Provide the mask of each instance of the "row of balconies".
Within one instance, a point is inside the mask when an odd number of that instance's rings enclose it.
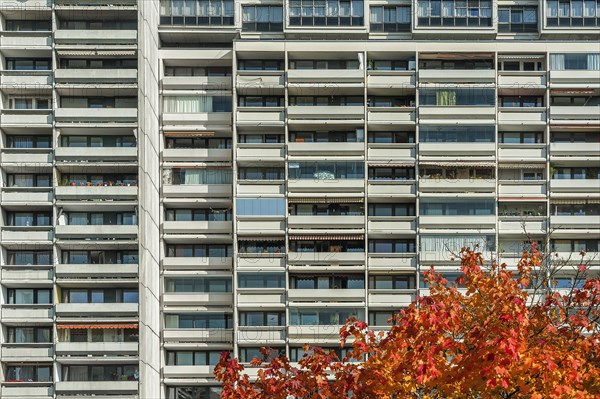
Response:
[[[2,316],[3,322],[9,322],[13,323],[26,321],[36,323],[52,323],[55,316],[59,318],[79,317],[83,316],[105,318],[122,317],[137,318],[138,310],[138,303],[59,303],[54,305],[2,305]]]
[[[0,388],[0,393],[3,398],[16,398],[52,399],[55,393],[61,395],[87,395],[84,397],[92,397],[98,394],[106,394],[111,395],[118,394],[127,396],[118,396],[128,398],[136,396],[130,396],[138,393],[138,381],[109,381],[108,383],[103,381],[58,381],[54,383],[8,383],[4,382]]]

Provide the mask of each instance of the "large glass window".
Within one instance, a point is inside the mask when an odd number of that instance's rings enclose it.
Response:
[[[417,13],[418,17],[418,26],[423,27],[492,27],[492,1],[486,0],[419,0]]]
[[[371,32],[410,32],[411,28],[411,6],[370,6],[370,28]]]
[[[458,201],[446,200],[442,201],[431,199],[421,199],[420,204],[420,215],[430,216],[434,215],[439,216],[452,216],[475,215],[495,215],[495,200],[485,199],[469,201],[463,200]]]
[[[167,387],[167,399],[217,399],[221,398],[222,387],[200,386],[178,386],[176,387]]]
[[[398,216],[415,216],[415,203],[369,203],[368,210],[368,215],[371,216],[385,217],[387,216],[391,217]]]
[[[42,265],[46,266],[52,264],[52,251],[42,250],[7,250],[7,265],[14,266],[21,265],[25,266],[32,265]]]
[[[21,305],[44,304],[51,304],[51,294],[52,290],[48,289],[43,289],[9,288],[7,290],[8,300],[8,304]]]
[[[303,275],[298,276],[290,276],[290,288],[295,289],[364,289],[365,287],[363,275]]]
[[[82,365],[64,365],[62,368],[62,381],[137,381],[139,378],[139,367],[137,363],[135,364],[124,364],[112,365],[108,364]]]
[[[214,167],[209,167],[205,168],[197,168],[173,169],[172,181],[166,184],[198,185],[221,184],[231,184],[232,180],[232,171],[231,167],[224,167],[220,168]]]
[[[6,367],[6,382],[52,382],[52,365],[10,365]]]
[[[236,201],[236,212],[238,216],[272,215],[275,216],[285,216],[286,210],[285,208],[286,202],[284,198],[238,198]]]
[[[312,27],[325,26],[364,26],[364,0],[291,0],[289,3],[289,22],[290,26],[308,26]]]
[[[234,25],[234,0],[160,0],[160,24],[171,25]]]
[[[360,308],[290,308],[290,324],[293,325],[336,325],[335,326],[344,324],[347,319],[351,317],[354,317],[360,320],[364,320],[364,309]]]
[[[600,71],[600,53],[555,53],[550,55],[550,69],[555,71],[566,70],[591,70]]]
[[[8,343],[16,343],[20,344],[33,343],[52,343],[51,339],[52,337],[52,327],[7,327],[7,333]]]
[[[232,245],[227,244],[168,244],[166,250],[167,257],[231,257],[233,253]]]
[[[196,113],[219,112],[231,112],[232,108],[232,100],[230,96],[165,96],[163,100],[164,108],[164,113]]]
[[[260,273],[242,273],[238,274],[238,280],[239,288],[285,288],[285,275],[282,273],[266,273],[262,272]]]
[[[421,89],[419,93],[420,105],[423,106],[494,106],[495,102],[495,90],[486,88],[454,88],[432,89]]]
[[[50,58],[6,58],[6,66],[7,70],[43,70],[48,71],[52,69],[52,62]]]
[[[415,275],[370,275],[369,278],[369,289],[393,290],[410,289],[416,289],[415,279]]]
[[[534,33],[538,31],[537,6],[512,6],[510,7],[498,7],[498,31],[502,33],[506,32],[517,33]]]
[[[279,32],[283,31],[283,8],[280,6],[243,6],[242,13],[242,29],[246,31],[263,32]]]
[[[189,314],[165,314],[165,327],[169,329],[177,328],[188,329],[228,329],[232,328],[232,315],[225,313],[211,313],[203,312],[205,313]]]
[[[546,0],[546,23],[547,27],[572,28],[576,27],[591,28],[600,26],[600,8],[596,0]]]
[[[374,239],[369,241],[369,253],[415,253],[415,239]]]
[[[165,278],[165,292],[232,292],[232,283],[231,278],[219,278],[215,277],[197,278],[188,277],[184,278]]]
[[[240,312],[240,326],[256,327],[257,326],[285,326],[285,312],[269,311],[249,311],[247,312]],[[241,331],[240,334],[244,334]]]
[[[490,143],[495,142],[495,126],[478,126],[468,125],[457,126],[445,125],[421,125],[419,128],[419,134],[420,142],[485,142]]]
[[[449,234],[447,235],[421,235],[420,240],[420,250],[428,252],[441,252],[448,253],[453,252],[458,253],[462,247],[469,247],[474,248],[477,244],[480,251],[495,251],[495,236],[477,235],[455,235]]]
[[[364,162],[342,161],[333,162],[321,161],[319,162],[290,162],[288,167],[289,179],[309,179],[322,180],[345,179],[360,179],[364,178]]]

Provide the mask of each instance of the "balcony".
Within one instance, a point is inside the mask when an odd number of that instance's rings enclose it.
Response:
[[[498,122],[499,124],[512,125],[520,125],[525,124],[529,125],[534,124],[544,126],[547,120],[546,111],[546,107],[499,107]]]
[[[236,84],[238,89],[266,89],[270,90],[277,89],[283,89],[285,84],[284,71],[251,71],[241,70],[237,72],[237,82]]]
[[[2,362],[46,362],[51,362],[54,352],[51,343],[16,344],[4,343],[2,349]]]
[[[136,200],[138,189],[136,186],[59,186],[55,188],[55,195],[58,200],[72,200],[93,199],[116,200]]]
[[[162,230],[164,234],[231,234],[233,227],[231,221],[188,221],[184,222],[178,221],[165,221],[162,225]]]
[[[382,236],[396,234],[416,234],[416,216],[410,216],[386,217],[382,216],[368,216],[368,229],[369,235],[373,235]]]
[[[564,158],[565,159],[581,158],[596,157],[600,157],[600,143],[550,143],[550,156],[551,160]]]
[[[3,383],[0,389],[3,398],[8,398],[21,399],[25,398],[34,399],[52,399],[54,396],[54,390],[51,383]],[[28,2],[32,2],[34,0],[27,0]]]
[[[374,289],[370,289],[368,292],[368,302],[369,306],[390,307],[396,308],[404,306],[407,306],[416,300],[416,290],[396,290]]]
[[[494,229],[496,224],[496,215],[475,216],[467,215],[469,216],[462,215],[460,216],[419,216],[419,228],[423,229],[437,229],[455,228],[468,229]]]
[[[30,227],[17,227],[5,226],[0,230],[1,236],[3,241],[30,243],[48,242],[52,241],[53,233],[50,227],[38,227],[34,226]]]
[[[365,303],[365,289],[288,289],[288,301],[293,302],[344,302]]]
[[[499,234],[506,235],[538,234],[546,234],[547,230],[547,223],[545,217],[525,217],[513,216],[509,217],[505,216],[500,216],[499,225]]]
[[[320,155],[337,156],[359,156],[364,154],[364,143],[358,142],[324,142],[320,143],[308,142],[290,142],[288,145],[288,155],[293,155],[316,156]]]
[[[56,122],[65,123],[103,123],[108,124],[131,123],[135,123],[137,120],[137,108],[57,108],[55,111],[55,118]]]
[[[117,354],[120,356],[127,355],[134,355],[138,353],[138,342],[58,342],[56,345],[56,354],[65,356],[78,355],[102,354],[106,356],[109,356]]]
[[[252,180],[246,181],[238,181],[237,192],[238,195],[250,195],[254,196],[273,195],[281,195],[285,194],[285,184],[283,180],[275,180],[271,181],[265,180],[260,181]]]
[[[394,161],[402,160],[415,162],[414,161],[416,154],[416,149],[415,144],[399,144],[385,143],[387,144],[368,143],[367,155],[369,160],[396,160]]]
[[[285,112],[283,107],[242,107],[237,109],[236,122],[238,126],[283,126],[285,119]]]
[[[206,125],[206,129],[217,129],[217,130],[231,127],[232,123],[232,112],[204,112],[202,113],[163,113],[162,118],[163,124],[172,127],[179,126],[202,125]]]
[[[376,270],[379,271],[408,271],[415,272],[417,269],[417,257],[415,253],[369,253],[368,266],[370,272]]]
[[[441,69],[437,70],[433,69],[421,69],[418,73],[418,77],[419,83],[450,83],[454,84],[461,83],[495,83],[496,77],[496,71],[492,69],[486,70],[455,70]]]
[[[193,149],[164,149],[162,152],[162,157],[163,161],[170,162],[184,161],[203,162],[221,161],[222,162],[232,160],[232,149],[213,149],[195,148]]]
[[[307,229],[325,229],[329,230],[334,229],[363,229],[365,220],[364,216],[353,216],[337,215],[333,216],[321,215],[314,215],[316,216],[305,215],[301,216],[293,215],[288,217],[288,228]]]
[[[258,327],[248,327],[240,326],[238,333],[237,342],[241,344],[253,344],[260,343],[261,345],[267,346],[275,344],[285,344],[286,334],[285,327],[272,326]]]
[[[545,88],[546,84],[546,73],[542,71],[540,72],[534,71],[530,72],[520,71],[498,71],[498,86],[505,88],[521,89],[534,88]]]
[[[499,180],[499,197],[524,198],[530,197],[541,198],[546,198],[547,190],[547,186],[545,181],[512,180]]]
[[[138,392],[138,381],[57,381],[55,385],[57,393],[68,395],[80,395],[85,392],[92,394],[133,394]]]
[[[261,254],[250,254],[246,255],[240,256],[237,259],[237,266],[240,270],[243,269],[270,268],[274,268],[278,271],[282,271],[285,267],[286,264],[285,259],[282,254],[267,254],[270,256],[264,256]]]
[[[18,285],[21,284],[25,286],[30,286],[51,285],[53,276],[52,266],[33,266],[27,265],[11,266],[3,265],[1,272],[1,277],[3,284],[7,285],[15,283]]]
[[[89,147],[85,148],[79,147],[57,147],[55,150],[55,159],[58,161],[137,161],[137,147]]]
[[[552,229],[578,229],[578,231],[585,230],[591,234],[596,234],[600,226],[600,216],[596,215],[586,215],[588,216],[580,215],[557,215],[555,216],[550,216],[550,224]]]
[[[162,193],[164,197],[185,198],[223,197],[231,197],[232,193],[232,184],[221,184],[199,185],[178,185],[164,184],[162,187]]]
[[[404,124],[414,124],[416,119],[414,107],[368,107],[368,124],[379,125]]]
[[[206,270],[230,270],[232,267],[233,261],[231,257],[204,257],[200,258],[196,257],[164,257],[162,261],[163,270],[195,270],[199,269]]]
[[[358,69],[298,69],[293,69],[287,71],[288,84],[303,83],[311,84],[311,86],[322,84],[326,85],[333,84],[350,84],[359,85],[363,83],[365,71]]]
[[[128,83],[133,84],[137,84],[137,69],[56,69],[54,72],[54,79],[57,84],[62,83],[82,83],[105,84],[123,84]]]
[[[138,231],[138,225],[57,225],[55,228],[55,233],[57,238],[79,238],[88,237],[117,238],[121,239],[126,238],[136,238]]]
[[[318,179],[300,179],[296,180],[288,180],[288,190],[292,191],[313,192],[317,193],[322,192],[364,192],[364,185],[365,183],[363,179],[324,179],[326,180]]]
[[[56,313],[58,317],[64,316],[89,317],[93,316],[108,317],[132,316],[133,317],[138,315],[138,303],[58,303],[56,306]]]
[[[325,120],[331,120],[342,121],[342,123],[353,124],[361,123],[364,119],[365,108],[361,106],[299,106],[289,106],[287,109],[288,120],[314,124],[321,124]]]
[[[333,343],[339,346],[339,331],[342,326],[340,325],[296,325],[288,327],[288,337],[291,342],[302,344],[310,343],[314,343],[322,345],[324,343]]]
[[[550,71],[550,87],[555,88],[559,87],[572,88],[582,88],[597,87],[600,83],[600,76],[598,75],[598,71],[592,70],[565,70],[563,71]]]
[[[56,277],[60,279],[63,278],[103,278],[107,279],[124,278],[137,278],[138,274],[138,264],[59,264],[55,266],[55,271]]]
[[[395,71],[373,70],[368,70],[367,83],[369,89],[378,88],[415,88],[415,71]]]
[[[496,107],[482,106],[420,106],[418,112],[420,120],[477,120],[477,123],[494,123],[496,116]]]
[[[4,126],[43,127],[47,128],[51,127],[53,119],[51,110],[19,110],[3,109],[2,120],[1,118],[0,123]]]
[[[179,342],[186,343],[193,343],[197,342],[201,343],[220,342],[226,342],[228,343],[233,342],[233,331],[230,329],[171,329],[167,328],[162,330],[163,336],[165,343],[175,343]]]
[[[0,44],[2,47],[7,49],[11,47],[20,48],[25,48],[29,50],[50,50],[52,42],[51,37],[51,33],[47,31],[8,31],[4,30],[0,39]]]
[[[58,29],[54,35],[54,40],[57,45],[69,44],[82,45],[131,45],[135,46],[137,42],[137,30],[110,30],[106,29],[102,30],[74,30]]]
[[[230,91],[232,87],[232,76],[166,76],[162,78],[162,87],[166,90],[191,90],[195,89],[204,90],[225,90]]]
[[[365,263],[365,252],[290,252],[288,255],[288,263],[298,263],[307,264],[312,262],[319,263],[342,264],[351,263],[349,264]]]
[[[19,2],[10,2],[8,1],[2,6],[8,9],[17,9],[21,10],[23,8],[27,9],[31,8],[33,9],[49,11],[49,9],[52,5],[53,1],[51,0],[19,0]]]
[[[50,205],[53,199],[53,195],[50,188],[46,189],[27,188],[25,187],[12,188],[2,187],[2,203],[7,204]]]
[[[238,287],[237,300],[238,307],[245,309],[253,309],[276,308],[285,307],[286,301],[286,297],[285,290],[281,289],[239,289]]]
[[[282,239],[284,237],[286,225],[284,217],[254,216],[237,216],[237,233],[248,234],[272,234],[281,235]]]
[[[550,106],[550,117],[551,121],[568,121],[586,124],[595,123],[597,124],[600,119],[600,106]]]
[[[192,380],[203,379],[214,379],[214,375],[213,372],[214,366],[163,366],[163,376],[165,383],[170,382],[174,383],[182,381],[180,379]]]
[[[5,163],[32,164],[50,164],[52,161],[52,153],[50,149],[42,149],[38,150],[34,149],[18,149],[6,148],[2,150],[2,162]]]
[[[553,196],[557,193],[565,194],[559,196],[568,196],[569,193],[574,194],[586,194],[589,196],[597,197],[600,192],[600,179],[551,179],[550,184],[550,189]]]
[[[216,293],[218,292],[202,293],[197,293],[164,293],[162,296],[162,300],[163,306],[167,307],[190,306],[190,305],[197,306],[233,306],[233,293]]]
[[[378,181],[374,180],[368,180],[368,193],[369,197],[386,197],[391,196],[408,197],[412,197],[416,195],[416,186],[414,180],[401,181],[385,180]]]
[[[481,192],[492,193],[496,191],[496,180],[476,179],[453,179],[455,180],[438,179],[432,178],[434,179],[420,179],[419,184],[419,190],[422,192],[441,192],[452,193],[456,192],[465,193],[479,193]]]
[[[498,151],[499,162],[516,162],[520,161],[537,162],[546,162],[546,144],[506,144],[500,143]]]
[[[495,156],[496,148],[496,143],[477,143],[437,142],[425,142],[418,145],[418,151],[420,156],[435,157],[491,157]]]
[[[2,316],[3,322],[18,323],[53,323],[54,311],[51,305],[10,305],[4,304],[2,307]]]
[[[238,161],[246,161],[244,160],[253,161],[283,161],[285,156],[285,149],[283,144],[264,144],[260,143],[254,144],[249,144],[239,143],[237,146],[237,157]]]
[[[50,89],[53,82],[53,75],[51,71],[23,70],[5,70],[0,72],[1,79],[0,84],[1,87],[7,89],[19,89],[28,88],[29,85],[31,89],[47,87]]]

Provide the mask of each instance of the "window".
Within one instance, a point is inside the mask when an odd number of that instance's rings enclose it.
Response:
[[[285,198],[238,198],[236,201],[236,215],[241,216],[270,215],[277,216],[285,216],[286,208],[285,210],[286,202]]]
[[[52,343],[52,327],[7,327],[7,331],[8,343],[26,344],[29,343]]]
[[[6,20],[6,30],[9,31],[51,31],[51,20]]]
[[[346,179],[360,179],[364,178],[364,163],[360,162],[346,161],[329,162],[323,161],[317,162],[289,162],[288,169],[289,179],[308,179],[323,180]]]
[[[369,326],[385,326],[391,324],[388,322],[397,312],[389,310],[369,310]]]
[[[67,224],[72,225],[137,225],[137,215],[133,212],[96,212],[92,213],[80,212],[70,212],[66,213],[67,219]]]
[[[299,70],[329,70],[333,69],[336,70],[340,69],[345,70],[355,70],[359,69],[360,65],[358,59],[354,60],[290,60],[290,69]]]
[[[415,180],[415,171],[414,167],[369,167],[369,180]]]
[[[495,142],[495,126],[456,126],[444,125],[440,126],[432,125],[423,125],[419,127],[419,136],[421,142]]]
[[[325,215],[332,216],[360,216],[364,215],[364,208],[362,203],[321,203],[320,199],[315,199],[316,204],[302,202],[298,203],[290,204],[290,215],[309,216]]]
[[[299,276],[290,276],[290,289],[309,289],[311,290],[316,289],[364,289],[364,275],[330,275],[332,276],[322,275],[313,276],[309,275],[303,275]]]
[[[551,96],[550,103],[552,107],[554,105],[559,106],[596,106],[600,105],[600,96],[593,96]]]
[[[364,309],[360,308],[290,308],[290,325],[342,325],[349,317],[354,317],[360,320],[364,320]]]
[[[95,147],[136,147],[135,136],[88,136],[66,135],[61,135],[61,147],[82,147],[86,148]]]
[[[18,110],[50,110],[51,98],[43,97],[9,97],[9,109]]]
[[[165,220],[170,221],[232,221],[232,214],[230,209],[226,208],[217,209],[211,208],[206,209],[167,209],[165,212]]]
[[[228,149],[232,148],[232,139],[228,138],[211,138],[189,137],[173,137],[170,133],[168,137],[165,138],[165,147],[168,149],[189,149],[193,148],[214,149]]]
[[[52,251],[38,250],[7,250],[7,265],[12,266],[21,266],[38,265],[45,266],[52,265]]]
[[[555,71],[566,70],[593,70],[597,71],[600,70],[600,53],[566,53],[558,54],[550,54],[550,69]]]
[[[196,386],[178,386],[176,387],[166,387],[167,393],[167,399],[181,399],[185,398],[202,399],[215,399],[221,397],[222,387]]]
[[[210,277],[203,278],[188,277],[184,278],[165,278],[165,292],[172,292],[232,292],[232,285],[231,278],[224,278]]]
[[[49,212],[6,212],[6,218],[7,226],[16,227],[30,227],[35,226],[40,227],[47,226],[51,226],[52,222],[52,214]]]
[[[238,171],[238,176],[240,180],[261,180],[268,181],[279,180],[283,180],[285,176],[285,171],[283,168],[275,167],[240,167]]]
[[[51,175],[47,174],[7,174],[7,187],[51,187]]]
[[[364,142],[364,129],[357,129],[353,131],[290,131],[290,141],[293,142]]]
[[[238,280],[239,288],[285,288],[285,275],[282,273],[240,273],[238,276]]]
[[[600,179],[600,168],[589,168],[575,167],[571,168],[557,167],[551,167],[551,172],[553,169],[552,179]]]
[[[285,141],[284,135],[279,133],[271,134],[262,134],[240,134],[238,137],[238,142],[244,144],[273,144],[284,143]]]
[[[138,303],[138,294],[137,289],[129,288],[117,289],[62,289],[62,302],[67,303]]]
[[[209,313],[205,312],[200,314],[165,314],[165,327],[168,329],[178,328],[189,329],[231,329],[233,322],[231,314],[221,313]]]
[[[105,251],[93,250],[89,251],[81,250],[66,250],[62,252],[62,263],[67,264],[135,264],[139,263],[138,251]]]
[[[416,288],[415,280],[415,276],[411,275],[373,275],[369,277],[369,289],[394,290],[399,290],[403,289],[406,290],[411,289],[411,290]]]
[[[499,106],[504,107],[544,107],[544,96],[500,96],[498,100]]]
[[[458,253],[462,247],[469,247],[474,248],[475,245],[479,245],[478,249],[483,252],[495,250],[495,236],[475,235],[422,235],[420,238],[420,251],[435,252],[441,252],[449,254],[452,252]]]
[[[295,252],[307,252],[311,253],[322,252],[364,252],[364,241],[353,239],[342,241],[321,239],[323,240],[290,240],[290,251]]]
[[[552,143],[600,143],[600,136],[598,133],[594,132],[551,132],[551,137],[550,139]]]
[[[415,100],[414,96],[393,97],[373,96],[368,98],[368,102],[367,103],[369,107],[415,107]]]
[[[51,297],[52,289],[32,289],[8,288],[7,291],[8,300],[8,304],[19,305],[52,304]]]
[[[238,61],[238,70],[255,71],[259,71],[263,70],[268,71],[276,71],[284,69],[284,60],[271,60],[267,59],[263,60],[246,60],[242,59]]]
[[[495,89],[479,88],[472,87],[474,88],[458,88],[436,89],[421,89],[419,93],[420,105],[423,106],[494,106],[495,102]]]
[[[285,253],[285,245],[283,241],[270,241],[260,240],[256,241],[242,240],[238,242],[238,251],[241,253],[270,253],[272,254]]]
[[[491,199],[483,199],[470,201],[464,200],[457,201],[447,200],[442,201],[430,199],[421,199],[420,204],[420,215],[429,216],[436,216],[481,215],[495,215],[495,211],[496,201]]]
[[[284,106],[284,97],[268,96],[238,96],[238,103],[239,107],[280,107]]]
[[[553,215],[564,216],[599,216],[599,208],[592,204],[552,204],[551,211]]]
[[[6,368],[6,382],[52,382],[52,365],[8,365]]]
[[[21,149],[34,148],[51,148],[51,136],[35,136],[7,135],[7,148]]]
[[[137,30],[137,20],[70,20],[62,20],[58,21],[58,25],[59,29],[72,30]]]
[[[91,59],[65,58],[60,60],[60,68],[63,69],[137,69],[137,59],[133,58],[117,58],[97,58],[95,57]]]
[[[482,56],[475,56],[472,58],[465,59],[457,58],[461,55],[454,53],[442,54],[428,54],[426,53],[421,55],[419,62],[419,69],[436,70],[494,70],[493,58],[485,58]],[[444,57],[448,57],[450,59],[444,59]]]
[[[291,96],[289,99],[291,106],[364,106],[364,100],[362,96]]]
[[[232,246],[228,244],[168,244],[166,253],[168,257],[231,257],[233,252]]]
[[[572,28],[576,27],[591,28],[600,26],[600,8],[595,0],[546,0],[546,27]]]
[[[364,26],[364,0],[293,0],[289,2],[289,23],[291,27],[302,26],[318,27],[333,26]]]
[[[216,167],[181,169],[176,168],[172,170],[172,181],[165,182],[165,184],[187,185],[188,184],[196,185],[223,184],[231,184],[232,180],[232,170],[230,166],[221,168]]]
[[[394,240],[380,239],[369,240],[369,253],[415,253],[415,239],[398,239]]]
[[[120,364],[116,365],[104,364],[96,364],[94,365],[63,365],[62,370],[62,381],[137,381],[139,378],[139,373],[138,364]]]
[[[47,71],[51,70],[52,63],[50,58],[33,59],[31,58],[6,58],[6,64],[7,70],[14,70],[18,71],[23,70],[43,70]]]
[[[242,6],[242,29],[246,31],[263,32],[283,32],[283,8],[280,6]]]
[[[171,25],[234,25],[234,0],[160,0],[160,24]]]
[[[498,32],[503,33],[507,32],[514,33],[534,33],[538,31],[537,22],[537,7],[531,6],[513,6],[509,7],[499,7],[498,12]]]
[[[418,27],[492,27],[492,2],[487,0],[419,0],[417,5]]]
[[[543,143],[544,139],[544,132],[527,132],[523,133],[515,132],[499,132],[499,139],[500,143],[509,144],[538,144]]]
[[[368,143],[401,144],[411,144],[415,142],[415,132],[384,132],[370,131],[368,134]]]
[[[390,7],[386,6],[370,6],[370,28],[371,32],[410,32],[411,28],[411,6],[395,6]]]
[[[195,113],[218,112],[231,112],[232,108],[230,96],[166,96],[163,99],[165,113]]]
[[[166,351],[166,365],[199,366],[208,366],[206,365],[215,366],[219,362],[222,351]]]
[[[240,312],[240,326],[250,327],[267,326],[285,326],[285,313],[283,312],[270,311],[262,312],[252,312]],[[244,332],[240,332],[241,335]],[[252,334],[251,332],[248,334]]]
[[[408,216],[415,216],[415,203],[369,203],[368,211],[368,215],[371,216],[385,217],[387,216],[391,217]]]

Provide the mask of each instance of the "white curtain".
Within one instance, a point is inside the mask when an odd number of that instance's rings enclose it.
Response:
[[[382,23],[383,21],[383,7],[371,7],[370,14],[370,22],[373,23]]]
[[[600,53],[592,53],[587,55],[587,70],[600,70]]]
[[[338,9],[338,1],[333,1],[329,0],[327,6],[327,16],[330,17],[337,17],[339,12]]]
[[[212,97],[206,96],[170,96],[164,98],[164,113],[191,113],[212,112]]]
[[[445,17],[453,17],[454,15],[454,2],[450,1],[444,1],[442,4],[442,16]]]
[[[429,16],[429,1],[427,0],[420,0],[418,4],[418,16],[421,17],[425,17]]]
[[[550,57],[551,70],[560,71],[565,70],[565,55],[563,54],[551,54]]]
[[[486,237],[481,235],[435,235],[429,236],[421,236],[421,251],[432,252],[446,252],[450,251],[457,252],[464,246],[467,246],[473,248],[475,244],[479,244],[479,250],[484,251],[489,250]]]
[[[201,184],[201,175],[203,170],[199,169],[186,169],[185,172],[184,180],[184,184]]]
[[[232,173],[231,169],[185,169],[183,181],[183,184],[230,184],[232,181]]]

